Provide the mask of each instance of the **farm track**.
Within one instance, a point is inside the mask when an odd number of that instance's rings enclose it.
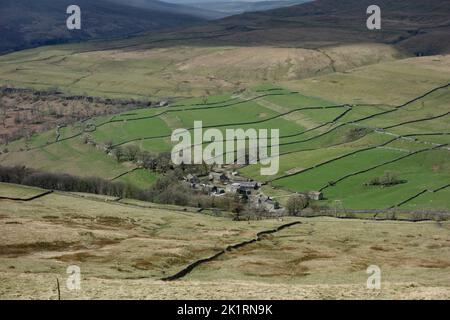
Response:
[[[332,70],[333,73],[337,72],[337,70],[335,66],[336,65],[336,61],[327,53],[320,49],[316,49],[315,51],[320,53],[326,57],[330,62],[329,68],[330,67]]]
[[[200,259],[193,262],[174,275],[162,278],[161,281],[172,281],[177,280],[185,276],[193,271],[193,270],[201,265],[215,260],[221,256],[232,250],[238,249],[250,244],[256,242],[263,240],[262,236],[276,233],[286,228],[296,225],[301,224],[300,220],[286,224],[282,225],[274,229],[267,230],[257,233],[255,238],[237,243],[237,244],[227,246],[226,248],[220,251],[209,257]]]

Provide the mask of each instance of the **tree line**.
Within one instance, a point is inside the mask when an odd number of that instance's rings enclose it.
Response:
[[[92,193],[118,197],[128,197],[132,198],[139,197],[141,190],[131,185],[120,182],[113,182],[97,177],[82,177],[61,173],[54,173],[46,172],[21,166],[8,167],[6,166],[0,166],[0,182],[12,183],[37,187],[52,190]]]
[[[212,197],[202,191],[193,189],[181,182],[182,177],[186,174],[187,170],[195,170],[192,168],[183,170],[181,167],[177,167],[166,174],[160,176],[156,182],[149,188],[144,190],[127,183],[111,181],[97,177],[84,177],[76,176],[64,173],[52,173],[25,167],[26,166],[0,166],[0,182],[12,183],[43,188],[50,190],[56,190],[70,192],[81,192],[97,194],[123,198],[130,198],[157,203],[202,208],[215,208],[239,213],[243,210],[244,204],[241,199],[232,196]]]

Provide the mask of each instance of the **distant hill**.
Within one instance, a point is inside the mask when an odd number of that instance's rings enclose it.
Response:
[[[157,1],[145,1],[153,4],[153,8],[149,6],[148,9],[138,8],[131,6],[112,3],[116,0],[76,0],[81,9],[82,19],[82,29],[78,31],[69,31],[66,27],[66,20],[68,16],[66,12],[67,7],[75,2],[71,0],[15,0],[13,1],[0,1],[0,53],[23,49],[48,44],[59,43],[97,38],[106,38],[121,37],[138,33],[191,25],[203,21],[202,14],[194,14],[193,10],[184,11],[183,7],[171,4],[167,4]]]
[[[163,1],[151,0],[106,0],[117,4],[126,4],[127,6],[131,6],[144,9],[157,11],[168,12],[175,14],[190,15],[206,19],[216,19],[224,17],[228,15],[223,13],[218,10],[214,10],[214,6],[199,6],[185,5],[181,2],[176,4],[169,1],[167,2]],[[240,11],[235,13],[241,13]]]
[[[199,8],[205,10],[212,10],[220,13],[224,16],[229,16],[244,13],[244,12],[263,11],[283,7],[291,6],[311,1],[313,0],[288,0],[256,1],[223,1],[194,0],[188,1],[172,0],[168,0],[168,2],[175,3],[186,3],[190,6]]]
[[[48,44],[103,38],[118,38],[140,33],[151,33],[158,32],[158,37],[184,39],[189,43],[199,43],[209,45],[283,46],[307,48],[317,48],[344,44],[379,43],[389,44],[410,54],[421,55],[430,55],[450,52],[450,0],[380,0],[376,2],[382,9],[382,30],[370,31],[366,29],[367,7],[373,4],[373,0],[318,0],[298,5],[263,11],[249,12],[211,21],[205,20],[216,18],[227,13],[211,10],[221,8],[221,0],[214,6],[209,2],[200,8],[191,8],[197,0],[191,0],[186,6],[153,0],[128,0],[124,6],[121,0],[81,0],[77,2],[82,8],[82,31],[68,31],[65,25],[66,15],[65,8],[74,1],[68,0],[17,0],[8,2],[0,1],[0,53]],[[246,4],[262,10],[271,6],[275,2],[286,4],[286,1],[269,1]],[[231,1],[227,3],[231,7],[243,2],[239,1]]]
[[[372,42],[391,44],[417,55],[426,55],[450,52],[450,0],[380,0],[375,3],[381,7],[382,13],[382,31],[369,31],[366,27],[367,16],[366,11],[369,5],[373,5],[373,0],[348,0],[344,1],[328,0],[317,0],[312,2],[289,7],[260,12],[251,12],[233,16],[212,22],[199,28],[185,30],[186,34],[192,31],[221,35],[214,40],[219,43],[255,45],[273,45],[311,47],[351,43]]]

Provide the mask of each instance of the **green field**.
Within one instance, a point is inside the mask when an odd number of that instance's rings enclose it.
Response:
[[[448,161],[448,154],[446,150],[437,150],[419,154],[356,176],[350,178],[341,182],[325,191],[328,196],[332,199],[339,199],[343,201],[344,206],[351,208],[367,208],[370,206],[373,208],[387,208],[398,204],[421,191],[425,189],[433,190],[448,184],[450,168]],[[371,186],[367,187],[363,185],[374,177],[380,176],[386,171],[396,172],[400,178],[405,180],[406,183],[395,186],[384,188]],[[436,194],[443,197],[438,209],[448,208],[448,200],[444,199],[445,191],[441,195]],[[416,201],[420,201],[419,197]]]
[[[43,170],[112,179],[137,167],[130,163],[119,163],[103,149],[107,143],[115,148],[132,145],[154,153],[171,151],[170,137],[173,130],[179,128],[193,129],[194,121],[202,121],[204,128],[217,128],[223,132],[228,128],[280,129],[280,170],[275,176],[260,176],[260,165],[245,166],[238,171],[244,176],[268,183],[273,194],[323,190],[325,199],[320,203],[327,206],[338,200],[348,209],[384,209],[398,206],[402,208],[450,209],[445,191],[434,193],[430,191],[450,183],[449,156],[449,125],[450,117],[449,56],[422,57],[388,61],[303,79],[287,78],[285,67],[274,69],[260,61],[261,71],[253,60],[254,48],[173,46],[162,48],[152,44],[139,46],[137,40],[131,39],[112,43],[107,49],[101,42],[39,48],[0,57],[0,83],[35,88],[57,87],[65,92],[115,97],[158,98],[169,96],[174,99],[168,107],[144,108],[91,119],[84,123],[76,123],[60,130],[61,137],[56,142],[56,129],[0,146],[1,165],[24,165]],[[151,186],[158,177],[155,173],[137,170],[116,179],[143,188]],[[386,173],[391,172],[405,182],[386,188],[367,186],[369,181]],[[269,53],[282,56],[288,53],[278,48],[263,48],[261,55]],[[430,193],[402,203],[421,191],[429,189]],[[243,57],[249,58],[247,66],[236,61]],[[95,143],[85,144],[87,137]],[[308,56],[310,51],[297,52]],[[226,59],[223,66],[217,62]],[[129,46],[128,51],[119,47]]]
[[[242,174],[259,180],[272,182],[273,186],[294,192],[299,191],[324,190],[327,204],[334,200],[342,200],[346,207],[361,209],[389,208],[423,189],[437,187],[450,181],[448,154],[449,150],[424,150],[432,147],[431,142],[445,144],[447,136],[434,135],[431,141],[426,138],[434,132],[444,132],[446,128],[446,116],[429,120],[422,120],[436,110],[439,115],[448,110],[450,98],[448,89],[444,88],[402,108],[366,106],[341,107],[329,109],[321,109],[324,105],[315,98],[307,99],[303,96],[286,92],[286,99],[290,101],[298,97],[298,104],[285,115],[282,95],[271,96],[270,108],[259,102],[267,96],[251,101],[243,97],[231,103],[229,98],[219,97],[204,106],[193,106],[190,100],[177,106],[158,109],[143,109],[105,119],[93,120],[98,125],[94,131],[82,133],[83,127],[76,125],[65,129],[62,141],[55,141],[53,132],[33,136],[29,141],[16,141],[7,147],[11,150],[1,156],[4,164],[23,164],[45,170],[67,172],[80,175],[98,175],[105,178],[112,178],[129,170],[99,149],[82,143],[82,138],[85,134],[101,145],[109,141],[116,145],[136,144],[142,149],[154,152],[171,151],[170,136],[172,130],[180,127],[192,128],[194,121],[202,120],[204,127],[215,127],[223,131],[228,128],[275,128],[280,130],[280,169],[278,175],[271,177],[259,176],[259,165],[249,166],[241,170]],[[386,171],[393,171],[408,182],[400,185],[383,189],[362,187],[372,178],[382,174]],[[152,184],[156,179],[154,175],[141,170],[124,176],[118,180],[144,188]],[[352,176],[332,187],[328,185],[347,175],[378,166],[371,171]],[[446,201],[427,201],[427,208],[435,203],[439,208],[450,206]],[[416,135],[422,139],[415,141],[411,138],[401,139],[392,134]],[[353,131],[366,128],[362,135],[351,136]],[[392,127],[392,131],[374,132],[377,128]],[[423,155],[408,155],[423,149]],[[419,157],[430,154],[424,161]],[[187,111],[182,107],[191,104]],[[423,110],[422,105],[427,105],[427,111]],[[340,117],[338,121],[332,122],[336,117]],[[409,171],[415,172],[411,177]],[[387,161],[394,162],[383,165]]]
[[[394,48],[388,45],[370,44],[371,50],[367,50],[366,45],[355,44],[324,48],[320,52],[313,49],[291,48],[279,48],[271,46],[233,46],[196,44],[196,40],[173,41],[169,38],[162,39],[157,36],[143,36],[104,42],[100,41],[44,47],[14,53],[0,57],[0,84],[4,85],[44,89],[57,87],[73,94],[83,94],[133,98],[183,97],[225,93],[245,87],[259,86],[262,81],[270,83],[332,72],[327,52],[339,60],[340,70],[347,70],[355,67],[382,61],[390,61],[402,55]]]
[[[41,194],[46,191],[42,189],[38,188],[31,187],[0,182],[0,197],[4,197],[21,199],[25,199],[33,197],[37,195]]]
[[[119,178],[114,181],[119,181],[137,186],[138,187],[144,189],[153,184],[158,178],[158,174],[149,171],[144,169],[138,169]]]

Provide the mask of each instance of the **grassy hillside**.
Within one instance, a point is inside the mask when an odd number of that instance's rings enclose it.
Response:
[[[118,202],[107,197],[66,193],[55,193],[27,202],[1,200],[0,219],[1,248],[0,253],[0,299],[57,299],[56,279],[65,284],[67,266],[74,265],[81,267],[81,291],[69,291],[61,285],[61,299],[119,299],[142,298],[150,299],[243,298],[275,299],[374,298],[448,298],[450,285],[447,275],[450,267],[449,254],[449,224],[432,222],[412,223],[405,222],[342,220],[327,218],[294,219],[235,222],[225,218],[217,218],[184,211],[180,208],[155,208],[153,204]],[[181,279],[170,282],[160,281],[162,277],[174,274],[192,262],[212,255],[230,245],[255,238],[257,232],[272,229],[288,222],[300,223],[263,237],[259,241],[227,252],[215,260],[201,265]],[[366,289],[366,267],[375,264],[381,267],[382,273],[382,289],[376,292]],[[18,187],[1,184],[1,193],[13,198],[25,193]]]
[[[323,191],[326,199],[317,204],[331,207],[337,202],[346,208],[367,209],[412,208],[448,210],[450,204],[443,200],[450,179],[448,158],[450,97],[448,84],[450,77],[450,54],[407,58],[415,52],[404,50],[403,44],[419,37],[436,40],[434,32],[445,27],[447,5],[437,0],[425,5],[415,0],[408,0],[408,11],[391,0],[379,4],[385,7],[386,29],[377,35],[360,32],[358,13],[366,1],[352,7],[353,1],[336,6],[336,14],[345,13],[341,19],[321,11],[330,9],[331,1],[323,0],[296,7],[234,17],[178,33],[164,33],[105,42],[101,41],[36,48],[0,57],[0,85],[59,91],[63,94],[149,100],[155,101],[166,99],[171,103],[167,107],[132,109],[116,114],[99,116],[58,129],[54,128],[39,134],[24,134],[25,138],[1,146],[0,161],[5,165],[24,165],[39,169],[130,182],[142,188],[152,185],[158,176],[127,162],[118,163],[106,150],[135,145],[142,150],[157,153],[171,151],[170,134],[177,128],[192,128],[194,121],[202,119],[204,127],[214,127],[223,131],[229,128],[280,128],[280,169],[277,175],[269,177],[259,176],[259,165],[245,167],[240,170],[242,175],[267,183],[270,195],[309,191]],[[276,46],[269,39],[278,32],[285,31],[287,21],[298,42],[286,42],[286,46]],[[388,187],[370,184],[387,173],[394,175],[401,183]],[[252,29],[240,28],[239,20],[250,16],[248,24]],[[263,42],[252,43],[253,37],[264,32]],[[431,46],[428,53],[445,52],[444,48]],[[301,39],[312,26],[311,39]],[[325,19],[319,26],[310,16]],[[360,35],[355,38],[349,37],[355,32]],[[336,32],[329,31],[331,22]]]
[[[219,94],[257,85],[263,82],[269,82],[300,79],[315,75],[347,70],[357,67],[382,61],[391,61],[403,55],[389,45],[366,44],[314,49],[263,47],[251,47],[195,45],[195,40],[179,42],[166,37],[163,42],[154,37],[142,37],[119,41],[45,47],[16,53],[0,57],[0,85],[46,89],[56,88],[70,94],[86,94],[96,96],[145,99],[157,97],[180,97]]]
[[[0,197],[23,199],[27,199],[36,196],[45,192],[46,191],[38,188],[37,188],[25,186],[6,183],[0,183]]]
[[[158,152],[171,151],[170,134],[176,128],[192,128],[195,120],[203,120],[203,127],[213,127],[222,130],[229,128],[280,128],[280,170],[276,176],[260,176],[258,164],[240,169],[242,174],[290,192],[323,191],[326,199],[318,204],[333,206],[337,199],[344,208],[361,209],[413,208],[436,210],[448,210],[450,206],[444,199],[447,188],[434,192],[450,183],[448,119],[450,115],[450,88],[445,80],[449,78],[450,70],[442,67],[450,56],[431,57],[409,59],[355,69],[351,72],[339,73],[286,83],[293,91],[268,85],[259,86],[242,93],[208,97],[205,101],[198,99],[181,100],[168,107],[139,109],[107,117],[93,118],[89,124],[69,126],[62,131],[60,139],[56,141],[56,133],[52,131],[10,143],[7,147],[8,151],[0,156],[5,165],[21,164],[45,170],[67,172],[79,175],[96,175],[111,179],[134,168],[126,163],[119,164],[98,147],[110,143],[116,148],[134,144],[143,150]],[[143,187],[151,185],[156,179],[152,174],[142,170],[119,178]],[[370,181],[384,176],[388,171],[403,182],[390,187],[371,186]],[[85,144],[86,137],[96,142],[97,147]],[[415,206],[409,205],[409,198],[414,197]],[[361,96],[353,96],[356,89]],[[269,189],[269,194],[277,194]],[[426,200],[431,197],[437,201]]]
[[[408,0],[399,5],[397,1],[386,0],[379,2],[383,12],[383,29],[375,32],[366,30],[366,9],[372,2],[355,0],[337,3],[333,0],[321,0],[301,5],[273,10],[243,14],[192,27],[111,41],[95,41],[74,45],[45,47],[0,57],[0,85],[45,89],[57,87],[67,93],[130,98],[201,96],[233,91],[265,82],[297,81],[306,78],[335,73],[333,81],[339,81],[340,74],[359,67],[389,61],[408,56],[442,54],[450,52],[447,46],[449,3],[441,0],[428,1],[425,6],[421,0]],[[157,15],[163,26],[182,21],[162,15]],[[394,71],[389,64],[382,64],[381,69],[372,69],[379,75]],[[140,14],[148,15],[144,10],[128,22],[144,27],[143,23],[136,23]],[[357,94],[362,93],[359,83],[351,80]],[[372,83],[382,92],[387,89],[383,83]],[[409,82],[408,73],[397,81]],[[328,100],[336,101],[340,97],[338,93]],[[403,69],[402,65],[395,65],[396,68]]]

